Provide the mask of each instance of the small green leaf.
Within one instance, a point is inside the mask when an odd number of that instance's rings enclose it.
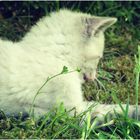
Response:
[[[76,69],[77,72],[81,72],[81,69],[79,68]]]
[[[140,121],[133,120],[135,121],[132,122],[140,128]]]
[[[68,73],[68,67],[64,66],[62,71],[61,74],[65,74]]]

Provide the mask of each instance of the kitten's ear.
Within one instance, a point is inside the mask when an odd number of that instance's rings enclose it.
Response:
[[[85,34],[90,37],[92,34],[95,35],[99,33],[99,31],[104,31],[109,27],[114,24],[117,20],[117,18],[107,17],[92,17],[90,18],[84,18],[84,21],[83,19],[85,26]]]

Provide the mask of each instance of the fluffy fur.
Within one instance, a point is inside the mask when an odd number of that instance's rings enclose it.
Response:
[[[83,81],[83,74],[85,74],[87,79],[91,79],[94,80],[97,66],[99,59],[103,56],[104,42],[104,32],[106,28],[107,28],[116,22],[116,18],[104,17],[97,17],[86,14],[71,11],[67,10],[60,10],[59,12],[55,12],[51,14],[51,15],[40,20],[20,42],[14,43],[10,41],[6,41],[0,40],[0,108],[9,113],[25,112],[29,111],[33,99],[38,90],[42,85],[46,81],[47,77],[50,77],[62,71],[63,66],[67,66],[71,70],[75,70],[77,67],[82,69],[81,73],[76,72],[64,75],[59,76],[52,80],[41,90],[41,94],[39,94],[35,101],[35,115],[37,116],[47,112],[50,108],[62,102],[68,108],[76,107],[77,112],[84,111],[87,107],[87,102],[83,100],[81,85]],[[96,109],[96,114],[104,114],[109,111],[113,110],[114,107],[120,109],[117,105],[99,105]]]

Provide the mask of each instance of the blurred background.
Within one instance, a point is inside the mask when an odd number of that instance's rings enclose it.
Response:
[[[113,16],[118,18],[118,22],[116,27],[119,32],[118,35],[123,34],[125,30],[129,33],[127,41],[132,41],[132,39],[137,40],[137,38],[140,38],[140,34],[139,30],[136,29],[140,27],[140,13],[139,15],[140,7],[140,2],[138,1],[92,1],[94,2],[88,1],[59,1],[51,1],[53,2],[44,1],[40,2],[40,1],[0,1],[0,36],[13,40],[17,40],[24,35],[25,32],[28,31],[31,26],[36,23],[37,20],[43,16],[48,15],[51,11],[55,11],[60,9],[61,8],[66,8],[78,11],[80,11],[88,13],[95,15],[104,16]]]

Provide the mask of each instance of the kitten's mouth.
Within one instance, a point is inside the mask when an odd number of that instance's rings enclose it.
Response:
[[[87,73],[89,74],[85,73],[83,75],[83,79],[87,82],[94,81],[96,78],[96,73]]]

